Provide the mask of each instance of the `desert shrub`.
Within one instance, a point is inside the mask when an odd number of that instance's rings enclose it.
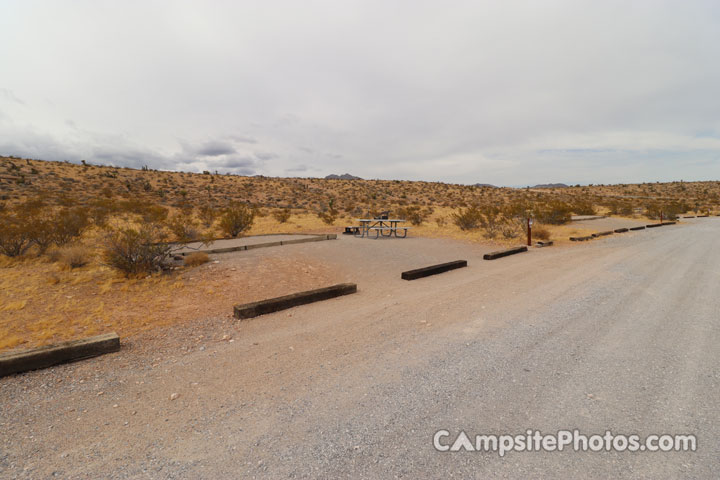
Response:
[[[484,230],[484,236],[487,238],[494,238],[497,236],[498,232],[502,230],[503,226],[507,225],[507,219],[504,218],[500,209],[495,206],[487,206],[481,210],[480,221],[480,225]],[[508,232],[512,231],[512,228],[508,228]]]
[[[633,207],[631,203],[617,200],[611,200],[605,205],[608,209],[608,213],[611,215],[631,215],[633,212]]]
[[[685,213],[691,208],[683,202],[673,202],[671,203],[654,203],[646,204],[645,209],[646,209],[645,213],[648,218],[653,219],[660,219],[661,215],[663,219],[669,220],[673,220],[677,219],[678,215]]]
[[[291,210],[288,208],[283,208],[285,209],[275,210],[272,215],[279,223],[286,223],[290,218],[291,214]]]
[[[24,222],[15,215],[7,213],[3,213],[0,217],[0,253],[10,257],[14,257],[22,255],[32,246],[32,236],[26,222]]]
[[[81,244],[76,244],[72,245],[67,245],[55,251],[53,257],[57,259],[56,261],[66,267],[72,269],[81,267],[87,265],[92,260],[92,252],[85,246]]]
[[[534,239],[541,240],[545,241],[550,240],[551,235],[549,230],[546,227],[538,225],[532,227],[532,238]]]
[[[218,215],[218,213],[216,209],[209,205],[202,205],[198,211],[198,215],[201,221],[205,227],[209,227],[213,225]]]
[[[147,205],[145,208],[137,212],[142,218],[144,222],[149,223],[159,223],[165,221],[169,213],[168,209],[162,206],[158,205]]]
[[[64,209],[57,213],[51,221],[51,233],[52,241],[55,245],[60,246],[64,245],[80,237],[89,224],[89,217],[86,209],[79,208]]]
[[[88,207],[88,216],[96,226],[101,227],[105,225],[109,216],[116,212],[118,209],[116,202],[109,198],[99,198],[90,202]]]
[[[104,240],[103,258],[108,265],[121,271],[127,276],[139,276],[166,269],[169,265],[169,261],[174,247],[166,243],[159,243],[165,239],[160,228],[153,224],[144,224],[138,229],[127,228],[114,230],[107,233]]]
[[[181,214],[176,214],[167,223],[168,228],[178,242],[189,242],[198,239],[200,235],[195,227],[196,225],[193,220]]]
[[[331,201],[328,207],[321,210],[317,212],[317,216],[327,225],[333,225],[337,218],[339,214],[338,210],[334,207],[334,203],[335,202]]]
[[[251,228],[254,220],[254,212],[244,204],[235,203],[225,210],[220,220],[220,227],[223,232],[231,237],[235,237]]]
[[[505,218],[503,222],[500,224],[499,229],[503,237],[507,239],[511,239],[516,238],[525,233],[526,226],[525,225],[525,221],[523,219],[516,217],[511,217],[509,218]]]
[[[25,215],[21,221],[25,222],[25,228],[30,238],[32,244],[37,247],[38,254],[43,254],[54,242],[54,237],[53,233],[54,227],[53,220],[47,217],[36,213],[32,215]]]
[[[443,227],[446,225],[447,221],[446,217],[437,217],[435,220],[438,227]]]
[[[462,230],[472,230],[480,228],[482,220],[482,213],[477,206],[471,206],[463,210],[461,207],[456,213],[451,214],[454,223]]]
[[[552,201],[546,204],[536,205],[533,211],[533,215],[536,219],[538,221],[545,224],[558,225],[566,223],[571,220],[572,212],[572,207],[569,205],[561,201]]]
[[[591,202],[586,200],[576,200],[571,206],[572,212],[578,215],[595,215],[596,213],[595,208]]]
[[[209,256],[204,252],[194,252],[184,258],[184,265],[191,267],[195,267],[203,264],[209,262]]]
[[[433,212],[432,208],[422,208],[416,205],[400,208],[397,213],[399,217],[403,218],[407,220],[413,225],[418,226],[422,224]]]

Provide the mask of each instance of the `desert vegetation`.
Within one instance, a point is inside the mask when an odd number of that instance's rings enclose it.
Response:
[[[594,185],[544,189],[519,189],[390,180],[329,180],[309,178],[276,178],[160,171],[96,165],[89,161],[78,164],[0,157],[0,254],[10,257],[44,253],[71,243],[82,243],[85,236],[104,249],[92,261],[103,261],[125,273],[141,275],[167,268],[171,246],[131,252],[142,244],[195,241],[232,237],[266,231],[312,231],[354,223],[353,218],[371,216],[383,210],[390,210],[393,216],[407,219],[419,234],[456,234],[460,237],[502,241],[515,239],[523,233],[523,220],[529,215],[551,236],[554,226],[566,224],[573,215],[601,214],[671,219],[688,212],[705,213],[716,211],[720,200],[720,182],[682,182],[624,185]]]
[[[681,215],[717,212],[720,199],[720,182],[676,182],[660,184],[598,185],[535,189],[500,188],[425,182],[350,179],[278,178],[172,172],[95,165],[90,161],[79,164],[0,157],[0,350],[30,341],[41,343],[96,332],[111,321],[125,318],[120,304],[157,307],[175,292],[184,291],[183,271],[210,269],[206,256],[196,254],[177,261],[173,252],[186,242],[269,233],[317,233],[342,230],[343,226],[388,209],[393,217],[405,218],[413,227],[412,235],[450,237],[472,242],[518,243],[523,238],[527,215],[534,217],[534,239],[566,239],[575,227],[567,224],[572,215],[600,214],[652,219],[671,219]],[[9,328],[12,319],[34,325],[26,338]],[[46,296],[53,304],[35,300]],[[150,318],[140,321],[139,328],[150,322]],[[66,325],[62,332],[52,325]],[[204,291],[193,291],[197,295],[211,294]]]

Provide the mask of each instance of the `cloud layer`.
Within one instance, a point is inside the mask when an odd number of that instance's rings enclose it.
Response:
[[[502,2],[359,1],[269,2],[6,2],[0,24],[0,153],[53,160],[90,161],[140,167],[253,174],[317,176],[346,171],[367,178],[395,178],[517,185],[551,182],[593,183],[720,178],[720,97],[715,92],[720,79],[720,6],[715,2],[514,1]]]

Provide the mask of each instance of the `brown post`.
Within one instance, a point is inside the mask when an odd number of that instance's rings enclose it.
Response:
[[[530,216],[528,216],[527,219],[527,246],[531,246],[531,229]]]
[[[661,210],[660,215],[660,223],[663,223],[663,213]]]

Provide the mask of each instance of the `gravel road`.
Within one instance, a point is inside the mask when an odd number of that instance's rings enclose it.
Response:
[[[410,239],[406,242],[349,239],[288,247],[272,254],[290,255],[294,247],[337,268],[339,281],[358,281],[359,294],[276,313],[232,326],[225,340],[194,339],[192,349],[137,352],[131,346],[118,354],[0,380],[0,478],[587,478],[716,478],[720,465],[719,380],[720,364],[720,259],[715,253],[720,237],[720,219],[691,219],[685,224],[614,236],[577,246],[544,248],[490,262],[481,260],[482,248],[447,241]],[[548,433],[575,428],[588,435],[607,431],[639,435],[688,433],[697,435],[697,452],[510,452],[502,458],[495,453],[435,451],[432,436],[440,428],[451,432],[524,434],[529,428]],[[412,282],[399,280],[400,270],[460,258],[470,261],[467,268]]]

